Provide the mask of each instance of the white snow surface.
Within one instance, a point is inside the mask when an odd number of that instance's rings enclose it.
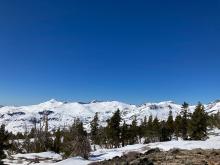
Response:
[[[175,140],[164,142],[160,142],[145,144],[139,144],[129,145],[124,147],[112,149],[99,149],[95,151],[91,152],[91,155],[88,161],[80,157],[74,157],[57,162],[58,163],[44,162],[38,163],[38,165],[86,165],[90,163],[99,161],[108,160],[114,158],[115,156],[119,156],[119,157],[129,152],[134,151],[138,152],[143,153],[150,149],[151,148],[159,148],[162,150],[166,151],[174,148],[185,149],[189,150],[198,148],[205,149],[220,149],[220,131],[219,129],[215,129],[211,131],[213,132],[209,132],[209,137],[207,140],[203,141],[186,141],[179,139],[180,140]],[[13,159],[26,158],[30,159],[37,158],[50,158],[54,160],[61,160],[61,156],[60,155],[53,152],[45,152],[41,153],[19,154],[13,155]],[[23,162],[22,165],[26,165],[30,162]],[[12,165],[15,164],[19,164],[17,163],[8,163]]]
[[[166,151],[174,148],[185,149],[189,150],[198,148],[205,149],[220,149],[220,130],[216,129],[214,131],[215,135],[210,135],[208,140],[202,141],[185,141],[180,139],[166,142],[161,142],[145,144],[141,144],[129,145],[121,148],[111,149],[98,149],[97,151],[91,152],[91,156],[88,161],[78,157],[68,159],[54,164],[55,165],[71,165],[73,164],[86,165],[92,162],[99,161],[108,160],[114,158],[115,156],[119,156],[119,157],[129,152],[134,151],[142,153],[146,152],[150,148],[159,148],[162,150]]]
[[[12,157],[16,159],[21,158],[33,159],[36,158],[50,158],[54,160],[62,160],[62,156],[53,152],[43,152],[39,153],[35,153],[21,154],[12,155]]]
[[[73,102],[61,102],[54,99],[45,102],[37,105],[23,106],[5,106],[0,108],[0,124],[5,124],[8,131],[17,132],[23,132],[27,129],[30,130],[34,126],[32,121],[36,118],[38,122],[45,112],[48,114],[49,124],[49,130],[56,129],[60,127],[64,127],[72,124],[75,118],[79,118],[83,121],[85,128],[89,130],[89,123],[92,119],[95,113],[98,112],[100,120],[100,124],[105,125],[108,118],[110,118],[117,109],[120,109],[122,117],[127,123],[131,123],[131,122],[135,115],[139,121],[145,117],[143,116],[149,117],[149,115],[157,116],[161,120],[167,119],[169,111],[170,109],[173,113],[174,118],[181,110],[181,105],[175,103],[171,101],[167,101],[156,103],[147,103],[140,105],[133,105],[120,102],[116,101],[106,101],[102,102],[94,101],[89,103]],[[212,103],[205,105],[205,108],[208,113],[217,113],[220,109],[220,102],[217,101]],[[189,111],[193,112],[195,105],[189,106]]]

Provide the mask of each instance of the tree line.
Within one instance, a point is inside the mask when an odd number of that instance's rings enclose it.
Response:
[[[169,115],[167,120],[158,121],[157,115],[154,119],[151,114],[148,118],[144,118],[139,125],[135,116],[131,124],[127,124],[124,120],[123,122],[120,114],[120,110],[117,110],[110,119],[107,120],[107,126],[103,127],[99,125],[98,114],[97,112],[94,118],[91,123],[91,130],[90,134],[92,143],[107,148],[111,148],[134,144],[143,142],[146,143],[162,141],[168,141],[174,138],[181,138],[185,140],[202,140],[207,138],[207,127],[219,126],[217,121],[219,121],[219,113],[215,115],[209,116],[205,111],[204,106],[199,102],[193,113],[189,113],[189,105],[185,101],[182,105],[181,113],[174,118],[171,110],[169,111]]]
[[[64,157],[76,156],[80,156],[86,159],[88,159],[91,149],[96,150],[97,146],[104,148],[116,148],[138,143],[146,143],[172,140],[174,138],[181,138],[185,140],[202,140],[207,138],[207,127],[216,127],[220,128],[220,113],[209,115],[205,112],[204,106],[199,102],[193,113],[190,113],[188,104],[184,102],[182,105],[181,112],[174,118],[171,109],[169,113],[167,120],[160,121],[158,118],[151,115],[147,118],[145,115],[144,119],[138,122],[136,116],[134,116],[132,122],[129,124],[122,120],[121,113],[119,109],[115,111],[111,118],[106,121],[107,125],[105,126],[100,125],[98,113],[96,113],[90,124],[90,131],[88,132],[84,129],[82,121],[80,119],[76,118],[71,126],[64,129],[58,129],[52,132],[48,131],[48,115],[44,114],[41,121],[33,120],[34,126],[29,133],[27,130],[25,133],[19,133],[15,135],[6,131],[4,124],[0,128],[0,160],[5,158],[4,150],[6,150],[12,154],[19,153],[29,153],[36,152],[53,151],[57,153],[62,153]],[[38,123],[41,127],[36,127]]]

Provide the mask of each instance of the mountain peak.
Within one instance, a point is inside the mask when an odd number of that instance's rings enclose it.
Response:
[[[99,103],[103,101],[97,100],[93,100],[89,103]]]
[[[164,101],[158,103],[160,104],[175,104],[175,102],[170,100],[168,101]]]
[[[48,100],[47,102],[53,103],[58,102],[60,101],[56,101],[58,100],[51,98],[53,99]]]
[[[220,99],[218,99],[213,102],[215,103],[220,103]]]
[[[39,104],[40,105],[45,106],[49,106],[54,105],[54,106],[63,104],[63,102],[58,101],[55,99],[51,99],[47,101]]]

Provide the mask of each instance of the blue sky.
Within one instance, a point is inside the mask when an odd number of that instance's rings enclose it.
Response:
[[[41,102],[53,98],[60,100],[75,101],[89,101],[94,99],[103,100],[117,100],[137,104],[152,101],[174,100],[179,103],[186,101],[193,103],[200,101],[206,103],[220,98],[220,2],[216,0],[209,1],[187,0],[166,0],[145,1],[117,0],[92,0],[71,0],[1,0],[0,6],[0,104],[10,104],[23,105]]]

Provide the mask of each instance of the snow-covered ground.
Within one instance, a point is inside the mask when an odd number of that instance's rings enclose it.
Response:
[[[39,159],[40,162],[44,162],[42,163],[36,163],[39,164],[45,164],[43,163],[49,164],[53,162],[61,161],[62,160],[62,156],[53,152],[43,152],[39,153],[35,153],[21,154],[12,155],[11,154],[10,159],[6,159],[3,161],[7,164],[12,164],[25,165],[29,163],[30,163],[31,160]]]
[[[173,148],[188,149],[190,149],[189,150],[198,148],[205,149],[220,149],[220,130],[216,129],[212,132],[216,135],[210,135],[208,140],[202,141],[184,141],[180,139],[166,142],[161,142],[145,144],[141,144],[129,145],[121,148],[111,149],[99,149],[96,151],[91,152],[91,156],[90,156],[89,160],[85,160],[79,157],[75,157],[71,158],[55,163],[47,162],[39,163],[39,165],[86,165],[92,162],[106,160],[114,158],[116,156],[121,156],[129,152],[134,151],[138,152],[143,153],[150,149],[151,148],[155,148],[157,147],[161,149],[166,151]],[[42,153],[34,154],[36,153],[28,154],[19,154],[12,156],[15,158],[24,157],[28,158],[41,157],[45,158],[47,157],[51,158],[55,160],[60,160],[61,156],[57,154],[50,152],[45,152],[47,153]],[[29,164],[27,162],[23,162],[23,165]],[[13,164],[12,162],[11,165]]]
[[[29,130],[34,127],[33,121],[35,117],[38,122],[43,114],[47,114],[49,121],[49,130],[56,129],[60,127],[68,126],[72,124],[75,118],[80,118],[84,124],[85,128],[89,129],[89,123],[92,119],[96,112],[98,112],[100,120],[100,124],[105,125],[108,118],[110,118],[117,109],[120,109],[122,118],[124,120],[129,124],[133,119],[135,115],[139,121],[145,117],[149,117],[149,115],[156,116],[161,120],[167,119],[170,109],[173,113],[174,118],[181,110],[181,105],[175,103],[171,101],[167,101],[156,103],[147,103],[140,105],[133,105],[116,101],[103,101],[105,102],[94,101],[89,103],[75,102],[61,102],[53,99],[46,102],[35,105],[16,107],[18,106],[5,106],[0,108],[0,124],[5,124],[8,131],[17,132],[23,132],[27,129]],[[220,109],[220,102],[217,101],[206,105],[205,106],[206,111],[210,113],[217,113]],[[189,111],[193,112],[195,105],[189,106]]]

